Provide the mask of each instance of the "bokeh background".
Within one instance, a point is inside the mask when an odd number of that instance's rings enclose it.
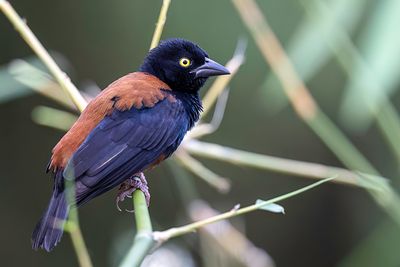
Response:
[[[298,118],[281,93],[280,87],[230,1],[199,1],[173,0],[162,38],[181,37],[197,42],[218,62],[230,60],[239,37],[248,39],[246,61],[230,84],[230,94],[223,122],[217,132],[203,139],[210,142],[258,153],[334,166],[344,167],[317,136]],[[259,248],[257,266],[269,266],[261,260],[271,257],[277,266],[400,266],[400,230],[363,189],[330,183],[283,202],[287,215],[280,215],[259,211],[231,220],[232,225],[244,234],[253,245]],[[0,15],[0,172],[2,183],[0,187],[0,266],[76,266],[77,262],[68,234],[52,253],[32,251],[30,245],[31,232],[47,203],[51,189],[51,178],[44,173],[52,148],[62,135],[62,131],[39,125],[32,120],[32,111],[38,106],[63,107],[33,91],[13,78],[10,62],[18,58],[25,59],[44,69],[4,16]],[[46,0],[29,1],[13,0],[12,4],[47,48],[55,54],[59,63],[81,90],[91,90],[96,86],[103,88],[117,78],[138,68],[147,52],[162,1]],[[399,161],[393,154],[359,95],[369,95],[372,99],[379,98],[376,93],[361,85],[365,75],[350,59],[347,65],[354,68],[350,79],[329,46],[340,47],[338,34],[329,26],[329,17],[312,7],[316,1],[269,1],[257,1],[278,38],[288,50],[313,95],[322,108],[385,177],[390,177],[394,189],[399,185]],[[286,193],[311,183],[309,179],[290,176],[233,165],[212,160],[200,159],[206,166],[232,181],[232,189],[226,194],[221,194],[198,178],[186,173],[170,172],[178,166],[165,164],[147,174],[152,194],[151,214],[155,229],[161,230],[189,222],[186,201],[182,201],[179,183],[184,179],[193,183],[199,197],[218,211],[230,210],[235,204],[249,205],[259,198],[266,199]],[[395,107],[400,105],[400,96],[397,92],[400,75],[400,58],[398,26],[400,22],[400,5],[398,1],[354,1],[324,0],[335,27],[348,34],[356,49],[368,63]],[[116,266],[130,245],[135,232],[133,214],[116,211],[114,190],[80,209],[81,227],[95,266]],[[146,266],[251,266],[233,257],[204,232],[183,236],[170,241],[154,253]],[[326,34],[315,35],[319,28]],[[130,208],[129,201],[123,205]]]

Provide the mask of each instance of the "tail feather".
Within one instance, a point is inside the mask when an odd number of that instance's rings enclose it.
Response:
[[[32,248],[36,250],[39,248],[43,248],[47,251],[51,251],[57,244],[61,239],[63,232],[63,223],[68,215],[69,207],[66,201],[64,192],[57,192],[56,188],[54,191],[47,209],[43,216],[36,226],[33,232],[32,237]]]

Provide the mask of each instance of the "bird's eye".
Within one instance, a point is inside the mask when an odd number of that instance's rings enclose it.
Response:
[[[181,58],[179,62],[179,63],[181,66],[186,68],[190,66],[191,65],[191,61],[187,58],[183,57],[185,58]]]

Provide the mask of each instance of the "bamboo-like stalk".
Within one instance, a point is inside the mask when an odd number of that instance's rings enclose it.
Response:
[[[226,178],[222,177],[208,169],[203,164],[192,157],[183,150],[175,152],[174,158],[179,164],[198,176],[205,181],[211,186],[215,188],[222,193],[227,193],[230,189],[230,182]]]
[[[81,267],[93,267],[85,242],[80,228],[79,221],[79,215],[77,209],[75,205],[75,185],[73,175],[71,179],[65,179],[65,191],[67,202],[70,207],[70,210],[68,216],[68,220],[63,229],[69,233],[72,241],[73,246],[77,255],[78,260]]]
[[[137,232],[134,241],[133,245],[121,263],[119,267],[134,267],[139,266],[150,249],[154,246],[155,242],[152,235],[152,227],[146,201],[144,194],[140,190],[136,190],[133,194],[133,198],[135,210],[135,216]]]
[[[133,202],[135,213],[135,217],[137,228],[137,232],[132,246],[128,253],[121,262],[121,266],[127,267],[130,266],[139,266],[148,252],[154,244],[154,240],[151,234],[152,232],[152,227],[150,217],[145,199],[144,193],[138,190],[136,190],[133,195]],[[170,3],[170,0],[164,0],[161,8],[160,13],[153,36],[150,48],[151,49],[157,46],[160,40],[161,35],[167,18],[167,14]]]
[[[160,40],[164,26],[166,22],[167,14],[170,4],[171,0],[163,0],[163,3],[160,12],[158,20],[156,26],[155,31],[154,31],[150,47],[150,50],[156,47],[158,44]]]
[[[64,92],[68,95],[79,110],[82,111],[86,107],[87,103],[68,77],[58,66],[21,17],[17,13],[13,8],[10,3],[4,0],[0,0],[0,9],[6,16],[25,41],[43,62],[60,85]],[[69,218],[67,223],[67,227],[70,233],[80,266],[85,267],[91,267],[92,265],[91,260],[80,229],[78,215],[76,208],[72,208],[70,212]],[[68,191],[74,191],[74,183],[72,180],[68,187],[73,188]],[[72,200],[69,204],[74,207],[74,196]]]
[[[0,0],[0,9],[6,16],[25,41],[31,48],[35,53],[43,62],[60,85],[63,90],[71,99],[74,103],[77,108],[81,111],[86,107],[87,103],[78,90],[67,75],[61,70],[47,51],[30,29],[27,25],[25,21],[19,16],[10,3],[4,0]]]
[[[337,179],[331,180],[334,182],[363,187],[359,181],[359,175],[346,169],[319,164],[264,155],[223,146],[218,144],[209,143],[196,140],[189,140],[183,144],[183,149],[193,155],[216,160],[228,162],[232,164],[246,166],[291,175],[317,179],[323,179],[330,176],[337,175]]]
[[[271,200],[257,202],[257,203],[246,207],[238,209],[233,209],[225,213],[214,216],[207,219],[195,222],[184,226],[172,228],[164,231],[158,232],[153,233],[155,240],[161,243],[166,241],[171,238],[193,232],[200,228],[212,223],[231,218],[240,215],[248,213],[262,208],[272,203],[278,202],[287,199],[316,187],[335,178],[336,177],[331,177],[319,181],[307,186],[283,195],[270,199]]]
[[[231,80],[237,72],[242,64],[244,63],[245,57],[245,52],[247,44],[245,40],[239,40],[235,51],[233,56],[227,63],[225,67],[230,71],[230,75],[226,75],[217,77],[213,84],[207,92],[202,101],[203,103],[203,112],[201,115],[203,119],[208,112],[209,112],[212,106],[216,101],[218,97],[226,87]]]

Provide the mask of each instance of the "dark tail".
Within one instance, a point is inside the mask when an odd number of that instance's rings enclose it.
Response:
[[[62,236],[63,232],[63,222],[67,218],[68,214],[69,208],[66,201],[64,192],[60,192],[55,188],[49,204],[47,209],[43,216],[36,226],[32,235],[32,248],[36,250],[39,248],[43,248],[47,251],[51,251],[57,244],[60,240]]]

